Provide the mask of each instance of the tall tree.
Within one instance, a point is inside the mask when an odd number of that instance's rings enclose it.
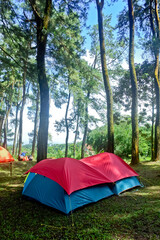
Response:
[[[7,148],[7,138],[8,124],[8,120],[11,109],[13,103],[14,89],[15,80],[13,70],[10,72],[6,72],[5,76],[4,77],[4,83],[5,81],[9,83],[8,86],[7,90],[5,92],[5,99],[4,97],[5,102],[5,106],[6,110],[4,122],[4,136],[3,147],[6,148]]]
[[[113,100],[111,87],[110,85],[108,71],[106,62],[105,47],[104,35],[103,26],[103,17],[102,12],[104,5],[104,0],[98,1],[100,0],[96,0],[97,10],[98,14],[98,18],[99,36],[100,45],[101,61],[102,69],[104,84],[106,94],[107,104],[107,111],[108,129],[108,152],[110,152],[114,153],[114,130],[113,113]]]
[[[134,33],[135,29],[134,24],[134,17],[133,4],[132,0],[128,0],[129,18],[129,28],[130,32],[129,43],[129,65],[131,82],[132,90],[132,157],[131,164],[135,164],[139,163],[139,138],[138,119],[138,89],[137,78],[134,63]]]
[[[38,88],[36,99],[36,110],[34,122],[34,132],[32,144],[32,150],[31,154],[34,158],[36,144],[38,132],[39,113],[39,103],[40,93]]]
[[[88,105],[90,94],[90,89],[88,89],[87,92],[86,100],[85,105],[84,120],[84,132],[82,141],[81,152],[81,158],[84,158],[85,150],[85,146],[87,137],[88,129],[89,116],[88,111],[88,107],[89,103]]]
[[[157,0],[150,0],[150,21],[151,29],[153,37],[153,48],[152,48],[154,53],[155,61],[154,75],[155,83],[156,102],[156,115],[155,134],[155,160],[160,160],[160,108],[160,90],[159,71],[159,54],[160,46],[159,48],[160,34],[160,22],[158,8],[158,4],[159,4]]]
[[[1,146],[2,136],[2,131],[4,119],[4,113],[1,109],[0,114],[0,144]]]
[[[18,154],[21,154],[22,144],[22,136],[23,130],[22,132],[23,128],[23,114],[26,101],[26,83],[27,71],[28,55],[29,54],[26,54],[26,58],[24,60],[24,64],[23,79],[23,84],[22,86],[23,88],[22,101],[20,113],[19,131],[19,147]]]
[[[18,123],[18,115],[20,104],[18,101],[16,105],[16,109],[15,124],[14,138],[13,142],[12,155],[14,155],[15,154],[16,146],[17,135]]]
[[[77,139],[79,135],[79,126],[80,112],[80,101],[81,101],[79,98],[76,108],[77,108],[76,111],[76,120],[75,135],[73,145],[73,158],[77,157],[76,156],[76,147]]]
[[[4,122],[4,136],[3,147],[6,148],[7,148],[7,137],[8,123],[8,119],[11,108],[11,105],[6,104],[6,114]]]
[[[40,98],[40,93],[39,88],[36,82],[32,86],[32,94],[29,95],[31,103],[32,101],[32,106],[28,107],[28,118],[34,123],[34,127],[32,132],[28,134],[31,138],[32,146],[32,149],[31,154],[34,158],[35,152],[37,141],[38,134],[39,120],[39,114]]]
[[[48,32],[49,22],[50,22],[52,5],[52,0],[46,0],[43,2],[44,4],[41,8],[41,12],[39,9],[39,1],[33,0],[29,0],[34,14],[37,27],[37,65],[38,79],[40,90],[40,121],[38,137],[37,154],[37,162],[41,161],[43,159],[47,158],[47,151],[48,137],[49,115],[49,90],[45,67],[45,60],[46,48]]]
[[[65,120],[66,134],[65,149],[65,157],[69,156],[68,155],[68,147],[69,133],[69,129],[68,118],[68,114],[69,108],[71,97],[71,92],[69,84],[70,86],[70,75],[69,73],[68,80],[68,90],[69,90],[67,102],[65,116]]]
[[[153,86],[154,80],[154,62],[152,62],[144,61],[143,63],[135,65],[137,78],[138,86],[139,118],[139,125],[142,126],[150,126],[150,122],[152,122],[152,128],[151,133],[149,139],[151,147],[151,158],[153,161],[154,151],[154,140],[153,142],[154,136],[154,109],[155,97],[154,84]],[[115,103],[118,103],[125,112],[131,111],[132,103],[132,91],[130,78],[130,74],[129,70],[124,70],[116,72],[118,79],[118,84],[114,89],[114,99]],[[141,142],[141,141],[140,137],[139,139],[140,141],[139,146]],[[150,152],[150,149],[147,150]],[[141,149],[138,150],[141,151]]]

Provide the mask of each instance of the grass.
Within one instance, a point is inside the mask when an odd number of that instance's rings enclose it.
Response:
[[[140,175],[140,179],[144,186],[138,190],[129,191],[124,193],[119,196],[115,196],[105,199],[93,204],[87,205],[74,211],[72,215],[67,216],[60,212],[34,201],[30,201],[23,198],[21,194],[25,177],[23,173],[31,167],[35,163],[31,162],[15,162],[13,165],[13,173],[12,178],[9,173],[9,168],[6,164],[0,165],[0,240],[31,240],[29,239],[39,240],[55,239],[60,240],[66,239],[81,240],[103,240],[107,239],[114,240],[126,240],[130,239],[143,240],[148,239],[153,240],[160,239],[160,162],[143,162],[134,168]]]

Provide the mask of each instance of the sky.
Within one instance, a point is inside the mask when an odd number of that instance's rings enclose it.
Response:
[[[61,109],[56,108],[52,102],[50,106],[50,115],[51,115],[49,123],[49,131],[52,135],[52,143],[65,143],[65,139],[66,135],[65,132],[58,134],[56,132],[54,126],[55,120],[60,120],[64,118],[65,112],[65,104],[63,105]],[[109,6],[107,6],[106,2],[104,6],[103,12],[106,16],[112,14],[111,25],[114,26],[117,24],[117,16],[123,9],[127,4],[127,1],[126,1],[121,0]],[[25,143],[29,143],[28,131],[29,132],[31,132],[33,128],[33,124],[27,117],[27,107],[26,105],[24,112],[23,136],[23,142]],[[96,0],[95,2],[90,4],[90,8],[88,13],[87,26],[92,26],[98,23],[97,17]],[[83,35],[85,35],[86,39],[85,44],[86,54],[83,58],[91,64],[92,63],[92,59],[89,54],[89,51],[91,42],[90,38],[88,34],[88,30],[84,29],[83,31]],[[140,52],[139,50],[138,52],[135,59],[137,63],[141,61]],[[128,67],[128,64],[125,59],[122,64],[125,69],[129,68]],[[70,133],[69,142],[73,142],[74,136],[72,133]],[[90,110],[90,114],[92,115],[96,115],[95,111]]]

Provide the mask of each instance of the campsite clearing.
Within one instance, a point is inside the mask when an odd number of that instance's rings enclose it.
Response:
[[[26,201],[22,196],[22,190],[25,177],[23,173],[34,165],[34,162],[13,162],[13,176],[10,178],[8,168],[4,165],[0,165],[0,235],[2,240],[11,240],[22,239],[27,240],[34,239],[38,240],[45,239],[100,239],[98,240],[107,239],[127,239],[137,239],[141,240],[150,239],[160,239],[160,162],[143,162],[134,168],[140,175],[140,179],[144,186],[145,187],[138,190],[134,190],[126,192],[119,196],[115,196],[101,200],[95,204],[90,204],[78,209],[74,211],[72,215],[67,216],[60,212],[54,209],[41,204],[35,201]]]

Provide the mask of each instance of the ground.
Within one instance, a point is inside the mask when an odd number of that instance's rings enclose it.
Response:
[[[0,240],[28,240],[32,239],[39,240],[55,239],[60,240],[66,239],[81,240],[101,240],[105,239],[116,240],[120,239],[125,240],[132,239],[141,240],[159,240],[160,238],[160,162],[143,162],[134,168],[140,175],[139,179],[143,183],[144,187],[123,193],[119,196],[114,196],[86,206],[78,209],[68,216],[54,209],[41,204],[35,201],[30,201],[23,198],[21,193],[22,193],[23,184],[25,177],[24,173],[36,162],[15,162],[13,165],[13,172],[11,177],[8,164],[0,164]]]

